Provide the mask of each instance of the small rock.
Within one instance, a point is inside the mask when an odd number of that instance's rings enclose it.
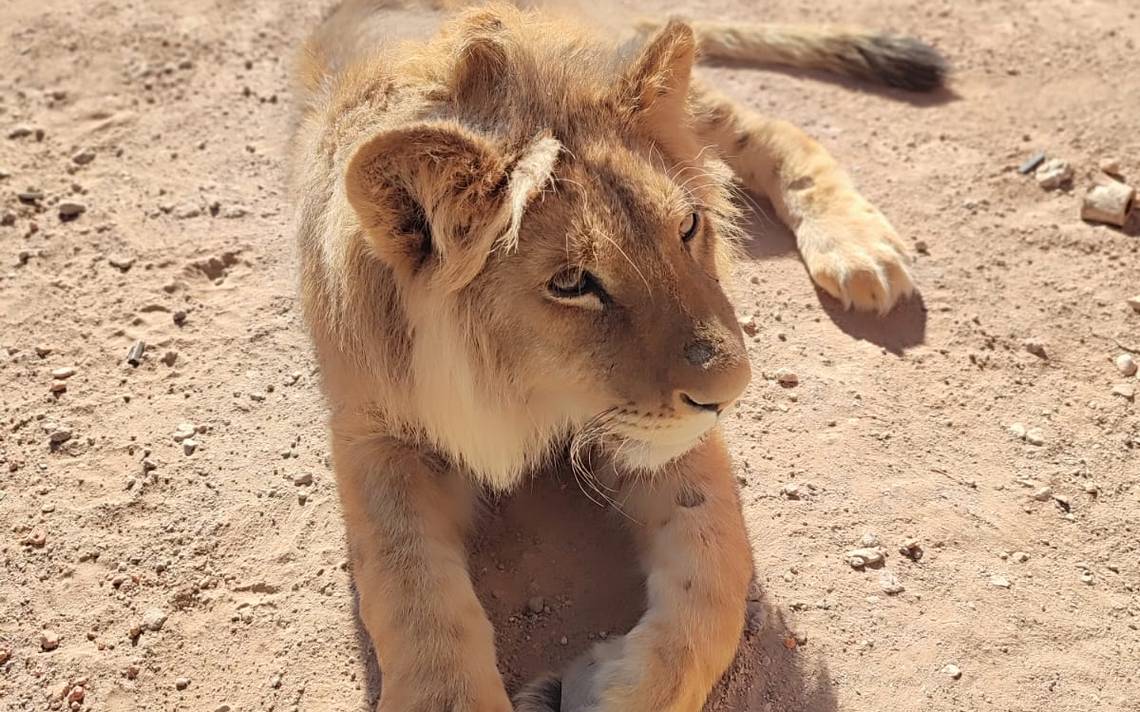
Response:
[[[993,575],[990,579],[990,584],[995,587],[1008,589],[1011,585],[1010,581],[1007,577],[1000,575]]]
[[[1136,374],[1138,370],[1137,364],[1131,353],[1122,353],[1113,360],[1119,372],[1126,377],[1130,377]]]
[[[184,325],[186,321],[187,317],[187,312],[180,310],[175,310],[172,315],[172,319],[175,325],[180,326]]]
[[[1015,551],[1011,556],[1014,561],[1020,563],[1024,563],[1028,561],[1030,557],[1024,552],[1019,551]]]
[[[108,264],[125,273],[130,270],[136,260],[134,256],[112,255],[108,259]]]
[[[889,595],[896,595],[905,591],[905,588],[894,573],[887,571],[883,571],[880,575],[879,583],[882,590]]]
[[[72,367],[63,367],[52,370],[51,374],[53,379],[60,380],[65,380],[75,375],[76,369]]]
[[[1017,168],[1019,174],[1026,175],[1034,171],[1045,161],[1046,157],[1045,152],[1038,152],[1033,154]]]
[[[867,532],[862,535],[860,542],[861,546],[865,548],[874,548],[880,546],[880,541],[878,536],[871,532]]]
[[[1053,500],[1063,511],[1067,512],[1071,511],[1071,501],[1069,497],[1063,495],[1055,494],[1053,496]]]
[[[66,697],[67,701],[73,704],[77,703],[81,704],[85,697],[85,688],[79,685],[75,685],[68,693]]]
[[[1140,295],[1139,295],[1125,299],[1126,303],[1135,313],[1140,313]]]
[[[198,444],[196,440],[192,438],[188,438],[182,441],[182,445],[184,452],[186,456],[192,455],[196,451]]]
[[[1080,577],[1080,580],[1087,585],[1093,585],[1095,582],[1095,578],[1093,574],[1088,571],[1083,571]]]
[[[1061,159],[1050,159],[1042,164],[1036,169],[1035,176],[1040,187],[1046,190],[1055,190],[1071,183],[1073,176],[1073,169],[1069,163]]]
[[[146,347],[146,343],[140,340],[136,340],[129,349],[127,357],[127,363],[133,367],[139,366],[142,360]]]
[[[270,679],[270,686],[274,689],[279,689],[282,684],[282,676],[279,674],[274,674]]]
[[[884,561],[884,553],[878,549],[872,548],[859,548],[857,549],[849,550],[846,554],[849,565],[853,568],[862,568],[865,566],[873,566]]]
[[[1106,158],[1099,161],[1098,166],[1102,172],[1115,177],[1121,177],[1122,175],[1120,162],[1114,158]]]
[[[1048,357],[1044,343],[1037,339],[1030,338],[1023,341],[1022,345],[1025,351],[1042,359],[1048,359]]]
[[[47,535],[46,530],[39,528],[35,528],[21,542],[36,548],[41,548],[46,545]]]
[[[941,672],[946,675],[955,680],[961,679],[962,672],[958,666],[954,664],[947,664],[942,668]]]
[[[85,165],[89,164],[95,160],[96,156],[95,152],[89,149],[83,149],[73,155],[71,159],[76,165]]]
[[[146,610],[142,617],[142,628],[152,631],[157,631],[161,630],[167,619],[167,613],[161,609],[155,608]]]
[[[198,217],[202,214],[202,210],[200,206],[190,203],[179,205],[173,212],[174,216],[179,219],[190,219]]]
[[[1034,492],[1032,496],[1035,500],[1043,502],[1048,501],[1053,497],[1053,490],[1049,487],[1042,487]]]
[[[171,367],[176,363],[178,356],[178,351],[169,350],[162,356],[161,361],[166,365]]]
[[[1025,441],[1031,445],[1040,446],[1044,444],[1045,440],[1044,436],[1041,430],[1036,428],[1031,428],[1026,431]]]
[[[542,613],[545,607],[545,602],[543,597],[539,596],[536,596],[529,599],[527,603],[527,607],[530,612],[534,614],[538,614]]]
[[[198,431],[194,423],[184,422],[178,425],[173,435],[173,440],[176,442],[181,442],[193,436]]]
[[[801,498],[802,494],[800,488],[797,484],[789,483],[781,486],[781,494],[786,498],[792,500],[797,500]]]
[[[306,472],[298,474],[294,477],[293,482],[295,486],[309,486],[313,484],[314,479],[311,473]]]
[[[774,379],[781,385],[785,387],[795,387],[799,382],[798,374],[786,368],[780,368],[773,375]]]
[[[40,635],[40,646],[43,651],[52,651],[58,648],[61,639],[59,634],[49,629],[44,629]]]
[[[185,690],[190,684],[189,678],[184,677],[180,677],[175,680],[175,686],[177,690]]]
[[[1080,216],[1082,220],[1109,224],[1121,227],[1127,222],[1129,212],[1136,193],[1135,189],[1123,183],[1112,180],[1105,180],[1089,188],[1083,199]]]
[[[1026,438],[1027,430],[1025,425],[1021,423],[1014,423],[1009,426],[1009,431],[1013,436],[1019,440],[1025,440]]]
[[[1098,495],[1100,491],[1099,486],[1094,482],[1086,482],[1083,486],[1083,491],[1087,494],[1094,496]]]
[[[1122,397],[1129,401],[1133,401],[1135,399],[1136,389],[1132,384],[1117,384],[1112,389],[1111,393],[1115,396]]]
[[[61,221],[68,222],[76,219],[86,211],[86,206],[80,203],[72,202],[61,202],[57,208],[59,217]]]
[[[12,650],[6,647],[0,646],[0,667],[6,663],[11,659],[12,655]]]
[[[14,140],[27,137],[37,133],[38,129],[32,126],[23,124],[14,127],[10,130],[7,136],[10,139]]]
[[[741,330],[748,336],[754,336],[758,333],[759,329],[755,316],[750,316],[746,319],[740,321]]]
[[[63,426],[54,426],[49,432],[49,441],[50,445],[55,446],[61,445],[71,439],[73,434],[70,428]]]
[[[924,551],[917,539],[911,538],[906,538],[898,549],[900,554],[916,562],[922,559],[924,555]]]

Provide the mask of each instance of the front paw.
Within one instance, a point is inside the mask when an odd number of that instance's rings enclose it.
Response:
[[[843,303],[844,307],[886,314],[900,299],[914,292],[906,247],[884,216],[873,206],[860,197],[843,210],[831,209],[825,215],[806,218],[795,232],[802,257],[811,277],[818,286]]]

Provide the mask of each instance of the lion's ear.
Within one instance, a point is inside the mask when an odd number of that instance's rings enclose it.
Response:
[[[407,276],[431,269],[431,278],[450,292],[464,287],[479,273],[495,245],[514,246],[526,205],[551,176],[560,146],[552,137],[541,135],[516,156],[505,155],[489,141],[453,124],[419,124],[384,132],[367,141],[353,156],[346,175],[346,194],[377,256]]]
[[[696,43],[693,31],[688,24],[679,20],[671,20],[653,35],[621,77],[615,90],[614,101],[619,113],[630,119],[650,119],[682,109],[688,93],[693,65],[696,58]]]

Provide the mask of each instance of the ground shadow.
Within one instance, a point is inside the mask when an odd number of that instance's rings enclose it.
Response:
[[[881,84],[871,81],[852,78],[821,70],[793,68],[779,65],[765,65],[747,61],[727,60],[709,60],[704,63],[708,66],[734,70],[755,71],[768,71],[811,81],[836,85],[850,91],[868,94],[907,104],[920,108],[926,108],[942,106],[964,98],[947,85],[931,91],[923,92],[902,89]]]
[[[536,674],[561,669],[600,637],[627,632],[644,610],[643,582],[631,542],[620,515],[591,503],[567,474],[545,473],[520,491],[493,504],[484,518],[474,544],[471,562],[477,590],[496,629],[500,666],[511,692]],[[705,712],[753,712],[783,710],[802,712],[835,712],[837,706],[827,669],[809,669],[801,646],[785,624],[783,613],[754,586],[750,597],[748,622],[737,658],[709,699]]]
[[[352,596],[353,618],[357,643],[357,649],[362,657],[364,676],[363,686],[367,696],[367,710],[374,710],[380,696],[382,677],[370,636],[365,628],[360,614],[359,599],[359,594],[353,580],[352,587]]]
[[[925,342],[927,311],[922,296],[917,294],[901,302],[886,316],[846,310],[841,303],[820,289],[815,288],[821,307],[833,323],[852,338],[873,343],[896,355],[900,355],[907,349]],[[743,226],[745,233],[743,252],[749,259],[765,260],[797,253],[795,238],[789,229],[775,218],[775,212],[768,200],[748,195],[749,208],[745,213]],[[796,261],[802,271],[802,262]],[[804,277],[810,281],[805,269]]]

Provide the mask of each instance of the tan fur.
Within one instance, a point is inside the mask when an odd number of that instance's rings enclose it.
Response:
[[[329,16],[307,45],[298,73],[301,99],[292,151],[291,189],[297,205],[302,305],[320,363],[329,406],[335,466],[364,624],[374,642],[384,678],[379,710],[512,710],[496,668],[492,629],[470,586],[463,543],[478,488],[508,489],[568,447],[572,462],[617,494],[634,525],[648,579],[649,609],[632,632],[589,653],[571,679],[547,679],[520,697],[515,710],[558,709],[558,694],[596,712],[696,711],[733,656],[742,625],[751,558],[727,455],[716,429],[719,416],[744,390],[751,373],[736,317],[723,290],[738,236],[730,173],[769,198],[796,235],[808,270],[819,285],[851,306],[885,311],[912,289],[904,248],[886,220],[864,200],[824,150],[793,127],[746,113],[692,77],[697,50],[717,35],[674,20],[635,44],[606,39],[563,16],[496,5],[463,10],[435,34],[413,27],[417,42],[397,43],[390,30],[415,17],[388,0],[350,0]],[[593,275],[587,294],[568,291],[582,269]]]

